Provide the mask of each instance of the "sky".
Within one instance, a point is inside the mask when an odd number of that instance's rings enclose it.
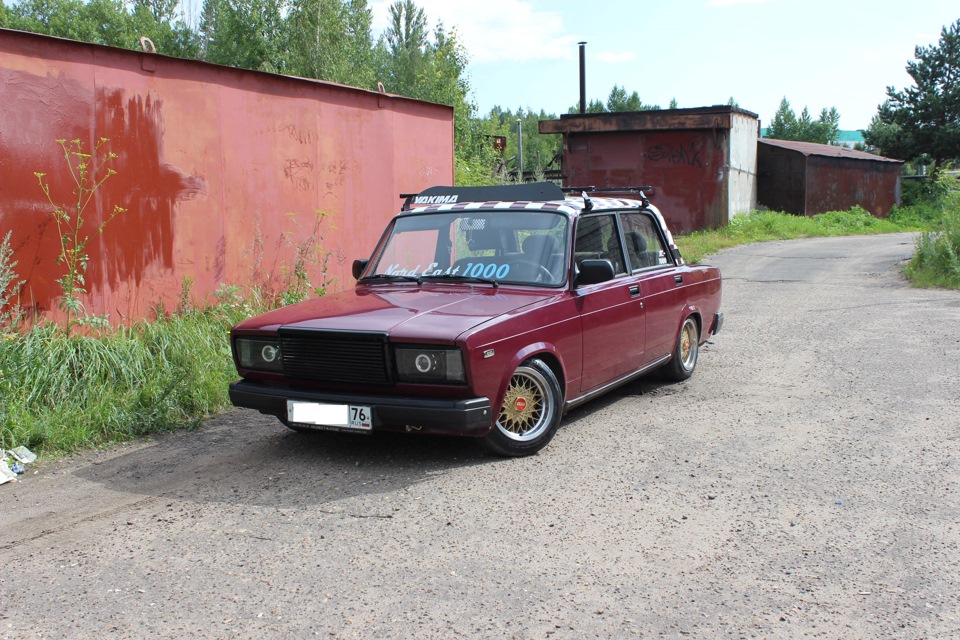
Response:
[[[913,84],[904,67],[914,58],[915,46],[937,45],[943,27],[960,19],[960,2],[937,0],[904,1],[874,0],[508,0],[418,0],[433,28],[441,20],[447,30],[454,27],[470,58],[468,69],[473,101],[483,115],[494,106],[562,114],[579,101],[578,42],[586,41],[586,99],[606,100],[614,83],[638,94],[643,102],[667,108],[673,98],[681,109],[724,104],[732,97],[741,108],[756,113],[767,127],[785,96],[798,116],[805,106],[815,118],[823,108],[837,107],[842,130],[866,129],[891,84],[898,90]],[[390,0],[370,0],[376,35],[385,28]]]

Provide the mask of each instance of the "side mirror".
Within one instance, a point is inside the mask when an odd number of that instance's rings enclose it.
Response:
[[[369,262],[369,259],[355,259],[352,265],[352,274],[355,279],[359,279],[361,275],[366,268]]]
[[[586,259],[581,262],[579,266],[579,272],[576,278],[575,285],[580,286],[605,282],[611,280],[615,277],[614,269],[611,261],[604,259]]]

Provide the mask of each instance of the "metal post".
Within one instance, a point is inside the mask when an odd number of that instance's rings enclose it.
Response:
[[[523,155],[522,120],[518,118],[516,121],[517,126],[518,144],[518,183],[523,183]]]
[[[586,114],[586,94],[585,71],[585,48],[586,42],[579,42],[579,71],[580,93],[580,114]]]

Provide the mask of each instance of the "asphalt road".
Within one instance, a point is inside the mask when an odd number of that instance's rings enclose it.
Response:
[[[682,384],[644,379],[569,413],[552,445],[535,457],[513,460],[485,457],[469,441],[408,436],[362,437],[331,434],[305,438],[264,417],[238,410],[210,420],[201,429],[40,466],[18,483],[0,486],[0,637],[9,638],[753,638],[960,638],[960,292],[909,289],[896,266],[913,252],[909,235],[795,241],[742,247],[714,257],[724,274],[725,329],[704,348],[696,375]]]

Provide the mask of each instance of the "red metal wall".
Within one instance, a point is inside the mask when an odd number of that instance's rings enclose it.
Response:
[[[612,133],[567,133],[563,159],[565,185],[605,187],[636,185],[653,185],[656,191],[652,201],[662,211],[672,232],[681,232],[718,227],[726,224],[726,187],[723,170],[729,131],[694,130],[690,131],[623,131]]]
[[[884,163],[810,156],[807,160],[807,173],[805,207],[804,213],[809,216],[829,211],[846,210],[858,205],[877,217],[886,217],[894,206],[899,204],[901,164],[888,162]]]
[[[829,211],[846,210],[858,205],[878,217],[885,217],[895,205],[899,204],[902,162],[880,157],[872,157],[865,153],[847,151],[815,144],[765,140],[758,145],[758,199],[761,204],[773,210],[810,216]],[[839,153],[856,154],[860,157],[836,157]],[[822,153],[831,155],[817,155],[814,151],[824,146]],[[798,148],[788,148],[787,144]]]
[[[89,242],[86,307],[89,314],[109,313],[111,321],[148,317],[160,302],[170,311],[177,306],[184,277],[192,279],[193,303],[202,304],[221,284],[279,286],[295,262],[295,248],[315,240],[329,256],[328,276],[334,278],[333,290],[351,285],[351,260],[368,256],[385,223],[400,207],[399,194],[453,181],[453,115],[452,108],[330,84],[247,71],[0,29],[0,239],[10,229],[20,276],[26,279],[21,304],[41,314],[55,309],[63,268],[55,262],[60,248],[56,225],[33,172],[45,172],[57,202],[70,202],[72,185],[57,139],[81,138],[88,149],[101,137],[108,138],[117,173],[105,183],[88,218],[91,230],[116,203],[127,209]],[[319,283],[319,261],[312,261],[310,277]],[[316,211],[328,214],[315,234]]]

